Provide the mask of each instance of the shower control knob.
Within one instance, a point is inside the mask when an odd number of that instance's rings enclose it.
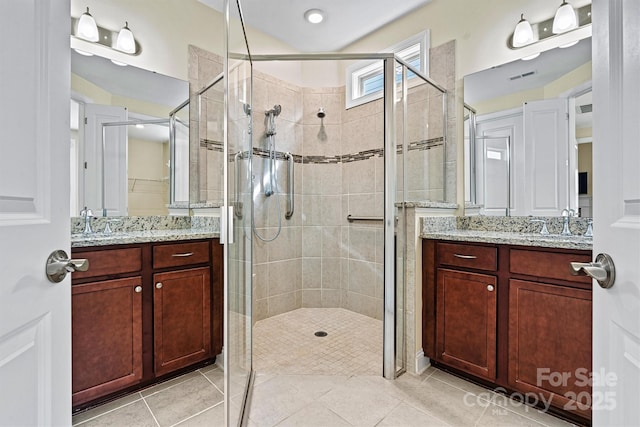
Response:
[[[155,283],[157,284],[155,285],[157,289],[161,289],[163,286],[164,285],[160,282],[157,282],[159,283]]]

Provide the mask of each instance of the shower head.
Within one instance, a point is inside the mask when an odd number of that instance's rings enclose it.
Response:
[[[281,105],[274,105],[274,106],[271,110],[267,110],[265,113],[265,115],[269,115],[278,116],[281,112]]]
[[[317,113],[317,117],[322,119],[323,118],[324,118],[326,114],[324,108],[322,107],[320,107]]]

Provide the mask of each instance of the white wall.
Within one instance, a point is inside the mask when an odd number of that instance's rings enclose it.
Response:
[[[517,50],[508,49],[507,42],[522,13],[532,23],[552,18],[561,1],[553,0],[540,0],[536,1],[526,0],[433,0],[429,4],[393,22],[347,47],[346,52],[370,52],[392,45],[426,29],[430,29],[431,45],[436,46],[455,39],[457,44],[456,49],[457,76],[461,78],[465,75],[518,59],[531,53],[540,47],[531,46]],[[574,35],[565,35],[555,40],[546,40],[538,45],[545,48],[566,43],[567,38],[574,38]],[[576,8],[589,4],[591,0],[572,0],[571,4]]]
[[[143,49],[139,56],[132,56],[113,51],[95,44],[72,38],[72,43],[76,43],[84,50],[96,53],[109,58],[118,59],[134,66],[184,80],[188,80],[188,45],[192,44],[218,54],[222,54],[223,42],[223,15],[196,0],[71,0],[71,16],[77,18],[84,12],[87,5],[99,26],[117,32],[128,20],[130,29]],[[279,41],[258,31],[248,28],[248,34],[251,44],[252,53],[264,53],[267,48],[274,53],[295,53],[293,49]]]

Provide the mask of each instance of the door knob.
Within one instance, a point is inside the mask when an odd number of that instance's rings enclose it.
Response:
[[[612,287],[615,281],[615,267],[612,258],[607,254],[598,254],[594,262],[589,263],[571,262],[571,275],[584,275],[589,276],[597,281],[602,288],[607,289]]]
[[[57,250],[52,252],[47,259],[46,266],[46,273],[47,277],[51,282],[56,283],[61,282],[69,272],[82,271],[87,271],[89,267],[89,259],[69,259],[67,253],[62,250]]]

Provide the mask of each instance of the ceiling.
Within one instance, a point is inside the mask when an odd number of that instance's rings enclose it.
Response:
[[[404,15],[430,2],[432,0],[369,0],[365,1],[343,0],[242,0],[241,4],[245,21],[248,26],[259,30],[283,42],[301,52],[337,52],[359,39]],[[304,18],[304,12],[310,9],[320,9],[325,12],[325,20],[319,24],[310,24]],[[199,1],[221,12],[223,5],[223,0],[199,0]],[[230,6],[236,4],[231,1]],[[251,47],[251,39],[248,46]]]
[[[464,94],[465,102],[473,107],[474,103],[544,86],[591,60],[591,37],[580,41],[577,45],[563,49],[558,48],[543,52],[539,57],[529,61],[518,60],[475,73],[464,77]]]
[[[135,67],[131,66],[122,67],[114,64],[108,59],[98,56],[87,56],[81,55],[71,50],[71,72],[92,83],[113,95],[125,97],[168,107],[168,112],[188,99],[188,83],[184,81]],[[134,126],[128,126],[128,132],[129,138],[160,142],[167,142],[169,138],[169,125],[148,124],[141,129]],[[129,117],[130,121],[141,120],[151,120],[159,118],[138,114],[129,108]],[[72,102],[71,121],[71,129],[77,129],[77,111]],[[158,117],[165,119],[169,117]]]
[[[119,66],[114,64],[110,60],[96,55],[92,56],[81,55],[71,50],[71,72],[114,95],[138,99],[143,101],[171,107],[176,107],[188,99],[188,82],[131,66]]]
[[[519,60],[487,69],[464,77],[464,102],[472,107],[477,103],[495,98],[542,87],[556,80],[571,71],[591,60],[591,37],[580,41],[577,45],[563,49],[557,48],[542,53],[539,57],[529,61]],[[592,113],[580,113],[580,106],[591,104],[591,95],[587,94],[576,99],[576,124],[577,128],[591,127]]]

